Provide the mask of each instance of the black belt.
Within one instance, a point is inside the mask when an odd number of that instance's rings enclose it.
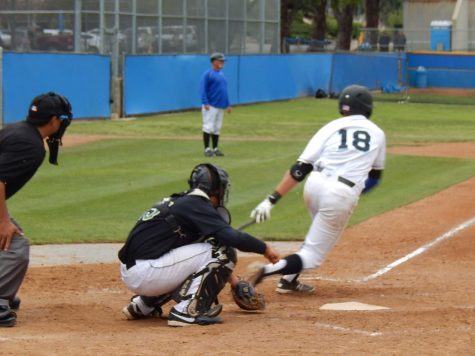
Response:
[[[343,177],[339,176],[338,176],[337,180],[342,183],[345,184],[351,188],[355,186],[355,183]]]
[[[355,186],[356,184],[353,182],[341,176],[338,176],[337,179],[340,182],[350,187],[351,188]],[[316,169],[318,173],[319,172],[322,172],[324,169],[324,167],[319,166],[318,165]]]

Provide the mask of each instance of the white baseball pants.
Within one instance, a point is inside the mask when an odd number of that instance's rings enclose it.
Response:
[[[209,263],[212,259],[212,245],[207,243],[195,243],[175,249],[155,260],[137,260],[136,265],[128,269],[122,263],[120,269],[122,279],[128,289],[139,295],[146,296],[159,296],[173,291],[178,287],[193,273],[198,271]]]
[[[206,110],[202,105],[202,118],[203,124],[202,131],[206,133],[215,135],[219,135],[223,120],[224,114],[224,109],[216,108],[212,106],[209,106],[209,110]]]
[[[319,267],[342,234],[347,225],[352,213],[358,202],[361,188],[356,186],[352,188],[345,184],[337,180],[337,176],[329,176],[316,172],[312,172],[309,176],[305,184],[304,191],[304,200],[312,220],[312,222],[301,248],[297,253],[303,259],[303,268],[306,269]]]

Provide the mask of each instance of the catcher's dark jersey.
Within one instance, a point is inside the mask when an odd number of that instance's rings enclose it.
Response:
[[[42,137],[35,126],[25,121],[7,126],[0,131],[0,179],[5,185],[7,199],[13,195],[25,185],[33,176],[42,163],[46,153]]]
[[[162,201],[143,214],[130,233],[124,246],[119,252],[119,259],[126,264],[141,259],[157,259],[171,250],[189,244],[199,242],[208,237],[214,237],[220,244],[233,247],[246,252],[264,253],[266,248],[265,243],[247,234],[234,229],[222,219],[209,200],[199,195],[188,194],[173,197],[169,200]]]

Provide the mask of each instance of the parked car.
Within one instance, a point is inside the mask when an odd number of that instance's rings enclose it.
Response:
[[[193,50],[197,48],[198,42],[196,27],[191,25],[186,26],[186,30],[184,34],[183,25],[167,25],[162,27],[162,45],[165,50],[169,49],[174,50],[180,50],[184,40],[187,50]]]
[[[101,34],[100,29],[95,28],[86,32],[81,33],[81,37],[83,42],[83,46],[85,51],[99,53],[101,46]],[[113,42],[113,36],[116,34],[105,31],[104,34],[104,44],[103,49],[104,53],[111,53],[111,45]],[[118,35],[119,45],[122,50],[125,45],[126,36],[122,32],[118,32],[117,37]],[[123,52],[123,50],[120,51]]]
[[[154,53],[158,46],[157,38],[158,34],[158,28],[150,26],[146,26],[142,27],[137,27],[137,53]]]
[[[11,47],[11,31],[6,29],[0,29],[0,47],[1,47],[5,49],[10,49]]]
[[[74,38],[72,30],[45,29],[41,30],[34,31],[32,45],[33,49],[37,50],[52,51],[72,51],[74,47]]]

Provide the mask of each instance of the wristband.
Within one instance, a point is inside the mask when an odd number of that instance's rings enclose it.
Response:
[[[275,205],[279,200],[282,196],[279,192],[275,191],[273,191],[275,192],[268,196],[268,198],[272,205]]]

